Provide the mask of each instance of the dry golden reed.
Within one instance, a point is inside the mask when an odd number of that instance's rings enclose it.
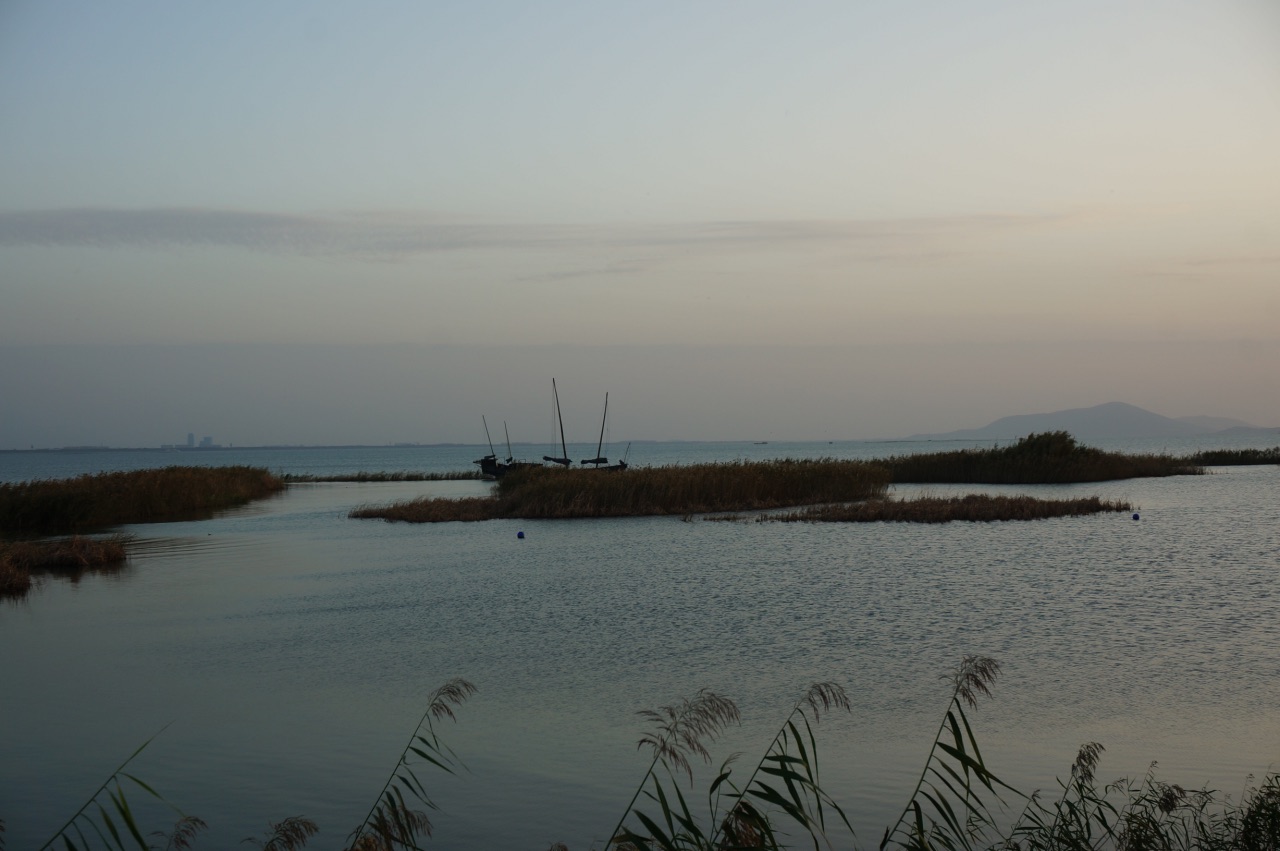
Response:
[[[479,470],[462,470],[464,471],[426,472],[403,471],[399,472],[368,472],[362,471],[352,474],[336,474],[328,475],[287,473],[280,476],[285,483],[351,482],[362,483],[393,482],[437,481],[483,480],[484,476]]]
[[[1205,471],[1196,460],[1163,454],[1122,454],[1080,445],[1067,431],[1031,434],[1009,446],[986,449],[972,449],[891,457],[879,462],[889,469],[894,483],[936,483],[1029,484],[1073,483],[1107,481],[1135,478],[1201,474]]]
[[[127,544],[130,539],[128,535],[114,535],[104,538],[76,536],[69,538],[28,541],[0,541],[0,597],[22,597],[33,587],[33,574],[52,573],[75,578],[88,570],[117,566],[127,559]]]
[[[16,536],[62,534],[95,530],[126,524],[202,519],[224,510],[283,491],[286,483],[264,469],[241,466],[215,467],[174,467],[83,475],[72,479],[0,484],[0,533]]]
[[[922,497],[908,500],[878,499],[849,504],[823,505],[781,515],[773,515],[760,518],[788,522],[889,522],[942,523],[957,521],[979,522],[1044,519],[1067,516],[1079,516],[1105,512],[1123,512],[1132,510],[1132,506],[1126,502],[1102,500],[1098,497],[1056,500],[1040,499],[1028,496],[999,496],[972,494],[958,497]]]
[[[498,482],[494,497],[455,500],[423,498],[381,506],[363,506],[350,513],[352,517],[422,522],[508,518],[545,519],[671,515],[764,509],[819,503],[860,500],[882,495],[889,475],[883,468],[867,462],[820,459],[690,465],[611,471],[536,468],[508,474]]]

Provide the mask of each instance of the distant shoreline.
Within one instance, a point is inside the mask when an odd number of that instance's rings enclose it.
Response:
[[[405,442],[384,444],[270,444],[266,445],[164,446],[127,447],[107,446],[80,446],[0,449],[0,453],[75,453],[106,452],[205,453],[222,451],[279,450],[409,449],[416,448],[484,448],[485,444],[456,442],[422,443]],[[710,444],[759,444],[765,442],[746,439],[738,440],[672,440],[638,439],[611,442],[615,444],[626,443],[640,445],[671,444],[697,445]],[[883,438],[865,439],[850,438],[837,440],[773,440],[768,443],[886,443],[925,442],[902,438]],[[512,441],[512,447],[544,447],[545,443]]]
[[[337,444],[233,445],[223,445],[203,447],[196,446],[154,447],[77,446],[18,449],[0,449],[0,453],[14,454],[19,453],[83,453],[98,452],[215,453],[221,451],[292,450],[377,449],[402,448],[438,448],[480,446],[476,444],[452,443],[418,444],[414,443],[399,443],[395,444]]]

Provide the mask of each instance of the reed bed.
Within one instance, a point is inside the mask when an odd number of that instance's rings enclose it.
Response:
[[[472,497],[457,499],[421,497],[383,505],[361,505],[350,511],[348,517],[356,519],[381,519],[391,522],[429,523],[455,521],[471,522],[496,519],[502,516],[497,513],[498,503],[494,497]]]
[[[669,466],[614,472],[587,470],[529,470],[507,475],[498,482],[498,496],[505,517],[550,518],[661,515],[766,509],[785,506],[865,499],[882,494],[887,484],[886,471],[868,462],[821,459]]]
[[[889,469],[894,483],[1046,484],[1108,481],[1135,478],[1204,474],[1204,468],[1196,460],[1163,454],[1134,455],[1110,452],[1079,445],[1067,431],[1031,434],[1010,446],[988,449],[974,449],[891,457],[877,462]]]
[[[1280,464],[1280,446],[1267,449],[1249,449],[1229,450],[1225,449],[1201,451],[1189,457],[1196,464],[1207,466],[1239,466]]]
[[[0,598],[25,596],[33,586],[33,574],[53,573],[74,578],[89,570],[119,565],[127,559],[127,544],[132,538],[127,535],[114,535],[103,538],[77,537],[30,541],[0,541]]]
[[[1130,503],[1118,501],[1105,501],[1096,496],[1088,498],[1049,500],[1026,496],[999,496],[972,494],[958,497],[921,497],[909,500],[889,499],[875,499],[856,503],[816,506],[800,511],[777,515],[761,516],[762,520],[789,522],[888,522],[943,523],[956,521],[979,522],[1033,520],[1069,516],[1080,516],[1106,512],[1125,512],[1133,510]]]
[[[723,463],[634,469],[620,472],[536,468],[514,472],[499,480],[493,497],[464,499],[423,498],[380,506],[361,506],[349,516],[412,522],[469,521],[500,518],[543,519],[731,513],[817,505],[829,506],[779,520],[811,520],[945,522],[952,520],[1012,520],[1129,510],[1127,506],[1093,500],[1055,501],[977,496],[952,500],[915,500],[905,503],[881,499],[887,483],[1041,484],[1104,481],[1136,477],[1202,474],[1205,469],[1189,459],[1163,455],[1124,455],[1078,445],[1068,432],[1031,435],[1008,447],[893,457],[870,462],[826,459]],[[866,506],[848,505],[866,500],[876,501]]]
[[[392,482],[443,481],[483,480],[485,476],[478,470],[464,470],[429,473],[404,471],[398,472],[367,472],[363,471],[351,474],[316,475],[310,474],[283,474],[279,477],[287,483],[352,482],[369,483]]]
[[[33,587],[33,579],[30,571],[9,563],[0,557],[0,599],[24,597]]]
[[[64,480],[42,480],[0,485],[0,532],[12,536],[59,534],[96,530],[124,524],[160,522],[208,518],[214,513],[278,493],[287,485],[264,469],[241,466],[215,467],[173,467],[86,475]]]
[[[712,464],[633,469],[625,471],[530,469],[513,472],[499,480],[493,497],[460,499],[421,498],[382,506],[362,506],[348,515],[357,518],[375,518],[412,522],[434,522],[507,518],[552,519],[692,514],[697,513],[755,510],[829,502],[853,501],[882,495],[889,479],[885,470],[868,462],[822,459]]]

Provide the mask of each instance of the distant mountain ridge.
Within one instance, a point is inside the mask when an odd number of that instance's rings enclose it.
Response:
[[[1111,402],[1092,407],[1071,409],[1048,413],[1007,416],[997,420],[984,427],[933,434],[921,434],[910,436],[914,440],[943,439],[1004,439],[1019,438],[1031,433],[1064,430],[1081,439],[1112,438],[1181,437],[1203,435],[1227,431],[1256,430],[1251,424],[1231,418],[1201,416],[1170,418],[1123,402]]]

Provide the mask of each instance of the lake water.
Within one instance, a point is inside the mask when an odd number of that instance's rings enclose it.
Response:
[[[439,802],[434,840],[449,848],[600,848],[648,765],[634,745],[644,728],[635,713],[711,688],[738,701],[744,720],[712,748],[718,761],[736,751],[753,765],[800,691],[817,679],[845,685],[854,710],[817,727],[825,784],[853,818],[859,846],[873,848],[913,787],[948,697],[944,675],[966,652],[990,655],[1004,663],[996,694],[971,715],[989,765],[1020,789],[1051,788],[1086,740],[1105,744],[1101,777],[1139,776],[1153,759],[1167,781],[1239,792],[1247,777],[1280,767],[1280,466],[1215,468],[1210,475],[1071,486],[901,488],[900,493],[1007,492],[1127,499],[1141,512],[1025,523],[818,525],[684,521],[678,518],[409,525],[347,519],[351,507],[425,494],[456,496],[485,493],[482,482],[298,485],[281,496],[206,521],[127,527],[140,538],[124,571],[46,583],[23,602],[0,604],[0,806],[9,848],[38,846],[141,743],[169,724],[133,766],[171,801],[211,823],[197,848],[229,848],[286,816],[305,814],[322,825],[310,847],[335,849],[370,807],[436,686],[459,675],[481,689],[439,733],[469,768],[458,777],[420,772]],[[179,463],[245,463],[296,473],[466,469],[480,453],[474,446],[191,452],[0,453],[0,481]],[[874,457],[958,444],[837,443],[833,444],[636,444],[632,464],[782,457]],[[1189,451],[1225,441],[1097,444],[1126,451]]]

